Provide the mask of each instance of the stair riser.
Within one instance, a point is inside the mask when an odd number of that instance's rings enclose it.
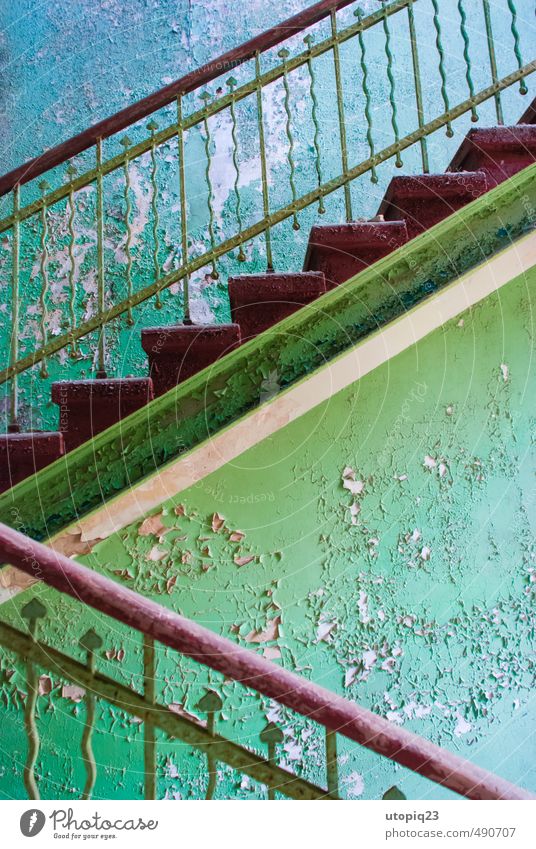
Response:
[[[488,152],[476,149],[468,154],[463,164],[465,170],[480,170],[485,171],[490,188],[499,184],[530,165],[536,160],[536,149],[532,154],[528,152]]]
[[[58,433],[37,433],[8,435],[0,438],[0,492],[5,491],[27,477],[41,470],[65,454],[64,441],[62,435]]]
[[[240,328],[236,325],[224,325],[205,328],[197,327],[153,328],[142,332],[142,345],[147,355],[149,363],[149,372],[153,383],[155,395],[159,396],[169,391],[182,382],[213,363],[240,344]]]
[[[148,404],[149,398],[132,403],[117,403],[116,399],[108,402],[101,399],[89,400],[85,403],[70,408],[68,412],[64,412],[60,417],[60,429],[63,435],[66,451],[72,450],[142,407]]]
[[[67,381],[54,384],[52,388],[52,400],[59,406],[59,430],[63,434],[66,450],[70,451],[127,416],[144,406],[154,398],[153,386],[148,378],[125,378],[123,379],[104,379],[93,381]]]
[[[346,251],[335,249],[324,249],[315,252],[311,263],[315,270],[321,271],[325,276],[328,289],[345,282],[394,250],[402,244],[401,240],[393,239],[384,242],[376,248],[363,249],[359,251]]]
[[[423,198],[403,198],[395,199],[386,214],[386,220],[405,219],[409,238],[413,238],[462,208],[481,195],[483,191],[475,191],[474,196],[453,197],[446,200],[439,198],[435,199]]]
[[[277,274],[271,273],[229,278],[229,296],[233,321],[240,325],[242,344],[250,339],[291,315],[302,307],[312,302],[327,291],[328,287],[323,274],[316,271]]]

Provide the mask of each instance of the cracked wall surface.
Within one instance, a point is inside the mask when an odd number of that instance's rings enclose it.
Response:
[[[80,557],[81,562],[289,668],[527,788],[536,790],[532,733],[534,721],[535,453],[533,318],[536,272],[532,270],[214,473],[164,503],[158,511],[100,543]],[[218,729],[231,738],[263,751],[258,736],[267,719],[278,720],[285,733],[280,762],[314,781],[324,783],[323,735],[309,722],[161,647],[157,667],[157,696],[169,709],[203,717],[196,706],[208,684],[221,694],[224,706]],[[141,643],[139,636],[40,585],[2,606],[3,617],[20,625],[20,606],[36,593],[50,611],[40,633],[48,641],[78,656],[78,639],[91,626],[105,639],[97,668],[132,686],[142,686]],[[68,798],[79,793],[84,779],[83,761],[77,751],[85,714],[81,695],[43,672],[38,718],[44,749],[38,762],[43,796]],[[100,703],[94,745],[99,766],[95,796],[139,798],[142,794],[143,745],[141,725],[124,713]],[[340,738],[339,768],[342,794],[350,798],[378,798],[394,784],[410,798],[449,798],[451,794]],[[2,660],[3,745],[0,788],[2,796],[21,796],[25,740],[21,717],[26,693],[23,667],[7,653]],[[190,798],[204,795],[204,757],[177,743],[159,740],[158,795],[167,798]],[[222,766],[216,797],[262,798],[262,789]]]

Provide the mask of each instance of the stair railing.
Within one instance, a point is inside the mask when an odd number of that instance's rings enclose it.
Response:
[[[69,679],[82,689],[87,713],[81,744],[86,777],[83,799],[91,796],[96,778],[96,764],[91,740],[95,724],[95,698],[102,699],[140,719],[144,725],[145,798],[157,798],[157,756],[155,728],[204,752],[207,758],[207,798],[212,798],[216,788],[219,762],[225,763],[268,787],[268,798],[274,798],[275,791],[292,798],[340,799],[336,735],[343,736],[455,792],[472,799],[529,799],[530,793],[452,753],[396,725],[354,703],[169,610],[0,523],[0,558],[46,584],[141,633],[143,641],[144,690],[142,694],[101,674],[95,667],[103,639],[91,629],[79,643],[87,658],[83,664],[38,639],[38,622],[48,613],[37,595],[23,606],[21,614],[28,622],[27,633],[0,621],[0,643],[17,654],[26,664],[25,726],[28,742],[24,779],[29,798],[40,798],[36,772],[40,741],[36,713],[38,694],[38,667],[49,670],[63,680]],[[271,721],[259,736],[268,753],[266,759],[218,734],[215,727],[223,706],[221,695],[211,688],[196,706],[207,718],[203,723],[189,715],[176,715],[156,700],[156,646],[159,642],[322,726],[325,734],[326,787],[317,786],[278,765],[278,745],[284,740],[281,728]]]
[[[451,136],[453,121],[467,113],[478,121],[478,105],[493,99],[499,123],[503,120],[501,93],[518,82],[521,95],[527,92],[525,79],[536,70],[536,59],[524,64],[514,0],[500,0],[511,22],[513,66],[511,72],[499,78],[489,0],[483,0],[491,83],[476,90],[465,0],[459,0],[457,8],[468,98],[451,104],[438,0],[382,0],[380,9],[367,16],[357,7],[353,23],[340,27],[339,14],[351,0],[325,0],[316,5],[0,178],[0,195],[9,196],[10,212],[0,222],[0,269],[8,285],[7,311],[0,316],[0,330],[10,341],[9,363],[0,373],[0,383],[10,382],[10,431],[19,430],[18,377],[38,364],[42,378],[48,377],[47,360],[61,351],[80,358],[80,341],[86,336],[96,351],[94,367],[98,378],[107,374],[106,338],[111,338],[121,319],[132,325],[135,310],[161,306],[165,294],[177,319],[191,323],[189,280],[194,273],[207,269],[206,281],[218,281],[222,257],[244,263],[248,246],[264,252],[268,271],[276,266],[271,236],[273,228],[288,219],[299,230],[299,213],[317,203],[319,214],[325,210],[324,199],[341,189],[347,221],[353,218],[351,183],[366,173],[376,182],[378,165],[393,158],[400,167],[404,150],[418,144],[425,173],[430,170],[427,138],[444,127]],[[425,115],[421,67],[414,7],[430,1],[440,82],[435,115]],[[286,170],[290,200],[274,206],[272,187],[274,176],[266,136],[268,131],[267,96],[275,82],[282,87],[283,101],[277,119],[286,132]],[[376,31],[383,40],[392,141],[379,147],[370,91],[373,78],[367,47],[367,31]],[[324,60],[331,64],[335,82],[331,107],[340,150],[339,172],[327,179],[321,144],[322,118],[319,107],[318,65]],[[348,143],[348,111],[340,49],[351,44],[355,61],[355,91],[361,90],[368,157],[356,162]],[[415,102],[414,130],[403,134],[400,129],[399,96],[392,30],[401,17],[406,16],[404,45],[412,71]],[[229,148],[224,158],[233,175],[232,224],[228,233],[218,221],[214,183],[219,162],[215,161],[214,123],[224,126]],[[306,167],[308,181],[296,178],[305,145],[298,149],[295,104],[298,74],[306,82],[313,167]],[[258,150],[258,182],[262,199],[261,210],[244,209],[241,129],[248,134],[248,145]],[[146,211],[134,221],[133,196],[142,171],[147,171]],[[176,238],[163,244],[163,218],[176,224]],[[27,342],[23,331],[29,312],[35,315],[34,341]],[[204,171],[205,193],[199,191],[203,176],[187,157],[190,143]],[[290,39],[303,32],[305,48],[296,52]],[[314,42],[314,31],[329,21],[329,31]],[[177,208],[170,203],[170,184],[177,186]],[[63,297],[53,299],[50,294],[59,287]],[[249,111],[245,117],[238,109],[242,103]],[[177,306],[177,290],[181,292],[182,306]],[[83,270],[86,276],[84,287],[79,282]],[[276,59],[268,52],[279,47]]]

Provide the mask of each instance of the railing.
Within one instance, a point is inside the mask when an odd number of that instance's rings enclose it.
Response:
[[[14,652],[25,662],[27,695],[24,706],[24,721],[28,742],[24,781],[29,798],[40,798],[35,766],[41,746],[35,708],[39,697],[38,667],[49,670],[63,680],[69,679],[82,689],[86,713],[80,749],[87,773],[83,798],[90,798],[97,777],[92,738],[95,722],[96,699],[102,699],[144,722],[144,782],[146,798],[157,798],[155,728],[204,752],[207,760],[206,798],[212,798],[217,785],[218,762],[225,763],[268,787],[268,798],[274,798],[275,791],[291,798],[340,799],[336,736],[341,735],[458,793],[473,799],[531,799],[530,793],[399,727],[357,705],[309,681],[127,589],[6,526],[0,524],[0,557],[28,574],[143,634],[143,694],[97,672],[96,665],[102,639],[91,629],[79,640],[86,658],[83,664],[37,639],[38,624],[47,611],[37,597],[25,604],[20,614],[29,622],[27,634],[5,623],[0,623],[0,643]],[[260,740],[267,750],[267,758],[219,735],[215,728],[223,706],[222,697],[211,688],[196,707],[207,716],[204,723],[186,715],[176,715],[156,700],[156,649],[158,642],[297,713],[324,728],[324,761],[326,768],[326,786],[317,786],[278,765],[278,746],[284,738],[281,729],[272,721],[261,731]]]
[[[452,136],[452,123],[467,112],[477,122],[479,105],[492,99],[499,123],[503,122],[502,92],[518,82],[520,94],[527,93],[525,78],[536,70],[536,61],[523,62],[515,2],[500,0],[511,23],[511,72],[499,77],[490,0],[482,0],[490,74],[490,85],[476,87],[467,0],[457,0],[460,61],[464,71],[467,98],[451,104],[447,58],[458,49],[452,44],[446,57],[438,0],[393,0],[366,17],[358,7],[353,22],[341,28],[339,16],[350,0],[325,0],[270,31],[1,178],[0,193],[9,197],[10,212],[0,222],[0,270],[8,285],[7,310],[0,316],[10,352],[8,365],[0,372],[0,383],[10,382],[9,430],[19,430],[19,376],[37,366],[43,379],[49,376],[48,362],[59,352],[68,353],[74,362],[84,356],[88,372],[103,378],[111,368],[106,346],[121,330],[121,322],[150,321],[152,306],[175,321],[191,322],[190,277],[205,268],[207,282],[220,280],[221,268],[258,267],[262,255],[269,271],[275,268],[272,229],[290,219],[295,230],[300,229],[299,212],[315,205],[323,214],[327,197],[341,190],[347,221],[353,219],[351,184],[368,172],[374,183],[380,164],[392,158],[400,168],[404,150],[418,145],[425,173],[431,168],[427,139],[443,127]],[[432,13],[433,28],[427,36],[435,45],[439,85],[433,114],[426,114],[419,41],[414,13],[415,2]],[[389,144],[379,145],[371,88],[378,69],[370,64],[370,35],[383,40],[385,81],[391,136]],[[355,157],[347,130],[356,113],[348,108],[347,100],[361,92],[359,127],[364,127],[365,158]],[[406,98],[401,115],[397,65],[402,50],[411,68],[414,115]],[[286,148],[283,160],[272,164],[267,136],[274,122],[284,128]],[[336,127],[339,163],[325,160],[322,135],[327,119]],[[245,149],[256,151],[252,184],[258,185],[260,204],[243,186]],[[218,210],[214,182],[223,172],[232,187],[226,208],[227,224]],[[273,204],[273,181],[286,184],[288,197]],[[341,60],[342,48],[353,51],[352,86],[348,85],[348,59]],[[286,46],[289,38],[305,32],[303,49]],[[333,81],[330,90],[320,92],[318,69]],[[297,117],[297,92],[306,96],[307,112]],[[395,44],[393,28],[404,26],[400,31]],[[134,196],[140,208],[134,215]],[[410,119],[413,127],[402,132]]]

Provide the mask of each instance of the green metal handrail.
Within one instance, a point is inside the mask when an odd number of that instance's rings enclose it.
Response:
[[[355,13],[357,21],[339,29],[335,2],[325,14],[330,16],[331,33],[315,45],[311,33],[304,37],[306,49],[294,55],[284,46],[278,51],[279,61],[263,72],[260,49],[254,55],[251,79],[239,85],[234,77],[227,78],[214,99],[207,90],[200,93],[204,106],[186,115],[184,94],[177,92],[175,116],[160,129],[154,115],[147,124],[148,136],[132,144],[129,135],[122,138],[123,151],[106,159],[101,138],[94,145],[95,165],[81,172],[70,159],[65,161],[66,184],[52,189],[41,179],[41,196],[22,206],[19,183],[12,188],[12,212],[0,222],[0,233],[8,234],[11,255],[10,284],[11,315],[5,317],[12,325],[9,365],[0,372],[0,384],[10,380],[10,431],[18,430],[18,375],[40,363],[42,377],[47,377],[47,359],[65,348],[78,357],[78,341],[96,330],[98,334],[96,376],[106,377],[106,328],[122,315],[130,325],[133,321],[133,309],[152,299],[159,309],[163,292],[179,282],[182,286],[182,322],[190,323],[189,279],[193,273],[208,266],[212,280],[219,278],[218,261],[235,250],[238,261],[245,260],[244,245],[263,234],[268,271],[275,269],[271,233],[275,225],[290,218],[295,229],[299,228],[298,213],[315,203],[322,214],[326,196],[342,188],[347,220],[352,220],[351,183],[367,171],[375,183],[379,164],[392,158],[400,168],[402,151],[419,143],[424,173],[430,172],[427,138],[443,127],[452,135],[452,122],[468,112],[478,121],[477,105],[493,98],[498,118],[502,122],[501,92],[517,83],[526,94],[526,78],[536,70],[536,60],[523,64],[514,1],[506,0],[505,12],[510,16],[516,69],[499,79],[488,0],[483,1],[492,83],[477,91],[474,83],[466,9],[462,0],[458,0],[459,26],[463,44],[462,54],[469,97],[452,107],[449,98],[438,2],[431,0],[444,112],[425,119],[414,4],[425,0],[382,0],[380,9],[365,17],[359,8]],[[77,242],[77,197],[90,186],[96,193],[94,229],[97,291],[94,313],[88,318],[76,321],[75,249]],[[282,81],[284,96],[282,123],[286,132],[291,202],[274,209],[271,202],[262,92],[275,81]],[[165,274],[161,253],[159,210],[162,204],[157,152],[172,139],[177,141],[181,266]],[[152,280],[136,290],[133,285],[131,169],[147,153],[150,158],[150,206],[152,213],[152,244],[148,245],[154,272]],[[227,113],[231,130],[231,165],[235,173],[234,185],[236,230],[229,238],[216,232],[212,174],[214,166],[209,119]],[[237,129],[239,122],[237,104],[254,96],[262,192],[262,217],[245,226],[240,194],[240,162]],[[340,139],[341,170],[338,175],[324,182],[321,157],[315,70],[316,59],[331,54],[334,62],[336,105]],[[29,353],[19,356],[21,328],[21,225],[36,229],[39,234],[39,321],[42,341]],[[296,147],[291,107],[293,73],[303,67],[308,74],[316,184],[311,190],[300,194],[296,182]],[[379,26],[384,42],[393,142],[377,151],[374,136],[365,32]],[[69,261],[68,315],[64,319],[64,331],[54,335],[47,330],[48,303],[55,270],[50,251],[51,220],[64,201],[68,207],[67,250]],[[355,43],[356,70],[360,70],[369,158],[350,165],[340,49],[347,42]],[[196,256],[192,249],[187,195],[188,175],[185,165],[185,137],[196,129],[204,145],[207,208],[206,245]],[[405,11],[409,33],[409,59],[413,72],[417,120],[417,129],[402,136],[400,132],[390,19]],[[120,175],[123,183],[124,278],[127,296],[113,300],[107,284],[106,255],[106,225],[115,220],[106,206],[105,177]]]

